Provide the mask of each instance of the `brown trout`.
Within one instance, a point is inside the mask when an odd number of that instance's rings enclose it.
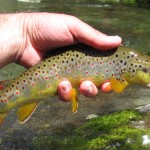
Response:
[[[80,44],[70,46],[57,49],[51,52],[50,56],[37,65],[32,67],[21,75],[10,82],[0,93],[0,124],[1,124],[10,110],[17,106],[18,108],[17,115],[20,122],[23,123],[28,120],[36,108],[39,102],[51,96],[57,95],[57,87],[61,81],[66,79],[70,81],[74,90],[74,93],[71,98],[73,102],[72,109],[75,112],[77,108],[77,91],[80,85],[83,81],[88,80],[92,81],[96,86],[100,86],[104,81],[109,80],[112,88],[115,92],[122,92],[127,85],[132,84],[138,84],[150,88],[150,57],[132,49],[122,46],[111,50],[105,51],[95,50],[94,48]]]

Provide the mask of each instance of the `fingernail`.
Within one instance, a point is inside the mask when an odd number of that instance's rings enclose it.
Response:
[[[116,42],[121,42],[122,40],[122,38],[117,35],[113,36],[108,36],[108,37],[111,41],[115,42],[118,41]]]

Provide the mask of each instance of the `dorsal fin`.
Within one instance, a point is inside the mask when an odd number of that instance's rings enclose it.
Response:
[[[39,103],[30,103],[32,104],[28,104],[20,107],[17,112],[18,119],[20,122],[21,123],[25,123],[31,116],[35,110],[38,104]]]

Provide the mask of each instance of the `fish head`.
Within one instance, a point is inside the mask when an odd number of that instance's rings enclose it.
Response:
[[[142,86],[150,88],[150,57],[146,55],[141,56],[137,57],[136,57],[131,60],[128,65],[128,72],[125,78],[126,78],[126,80],[130,83],[142,85]]]

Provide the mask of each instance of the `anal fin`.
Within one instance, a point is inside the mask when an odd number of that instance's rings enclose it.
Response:
[[[38,104],[39,103],[30,103],[32,104],[28,104],[20,107],[17,112],[18,119],[20,122],[21,123],[25,123],[31,116],[35,110]]]

